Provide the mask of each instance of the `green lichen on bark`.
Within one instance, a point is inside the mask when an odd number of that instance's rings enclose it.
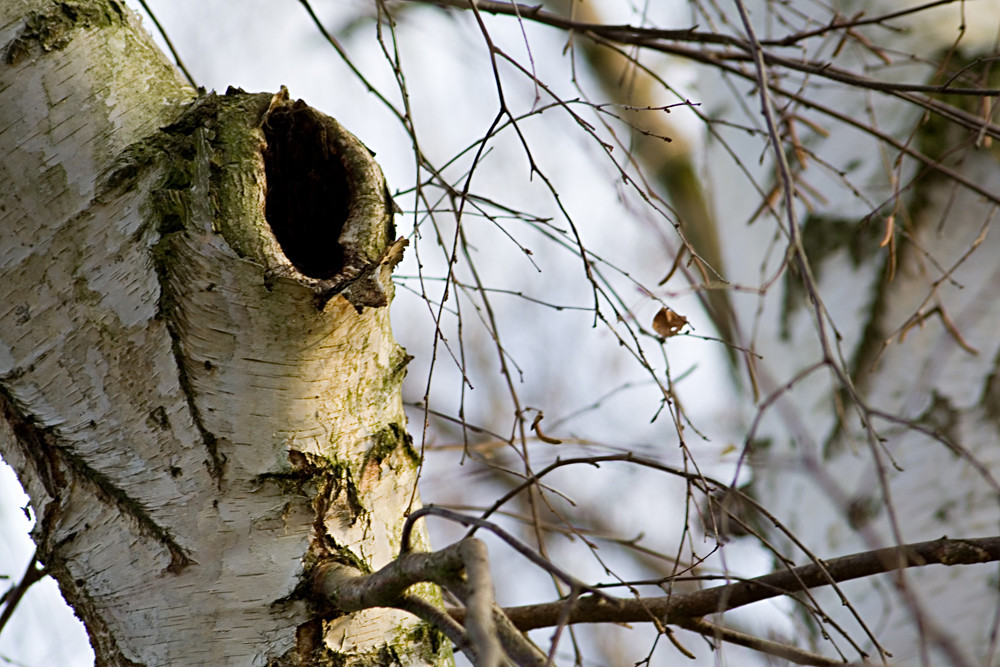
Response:
[[[409,461],[414,465],[418,464],[420,459],[419,455],[412,446],[412,438],[401,424],[392,423],[373,436],[373,445],[366,451],[364,465],[371,463],[380,464],[398,451],[404,459]]]
[[[47,10],[34,13],[27,17],[17,35],[3,49],[3,59],[8,64],[15,64],[38,52],[62,49],[72,40],[75,30],[99,29],[124,22],[125,12],[121,4],[112,0],[103,3],[93,2],[54,2]]]
[[[348,655],[332,650],[324,644],[316,645],[306,656],[299,650],[291,651],[284,655],[269,662],[267,667],[300,667],[305,664],[314,667],[397,667],[408,664],[413,664],[413,658],[419,656],[435,656],[423,664],[435,667],[447,667],[454,664],[450,643],[445,639],[441,633],[429,625],[421,623],[411,628],[401,628],[396,638],[371,651]]]

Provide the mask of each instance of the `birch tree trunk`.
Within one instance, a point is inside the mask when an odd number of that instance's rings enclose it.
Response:
[[[1000,196],[1000,166],[989,102],[973,96],[904,95],[834,86],[806,90],[812,106],[793,103],[775,93],[785,146],[794,170],[801,246],[813,275],[795,269],[786,212],[746,225],[761,200],[720,150],[709,159],[729,205],[724,229],[727,277],[733,284],[761,286],[760,297],[734,299],[747,340],[741,342],[756,353],[761,397],[747,451],[755,471],[754,494],[781,520],[798,542],[763,518],[759,525],[770,541],[796,563],[805,558],[799,544],[824,557],[926,539],[996,534],[1000,527],[997,436],[1000,303],[997,299],[1000,240],[993,226]],[[818,595],[824,614],[801,614],[818,644],[831,640],[850,654],[838,626],[877,660],[880,646],[893,656],[893,665],[999,665],[996,565],[965,568],[923,568],[841,586],[847,603],[834,593]],[[889,23],[905,30],[863,29],[858,33],[873,49],[847,48],[830,63],[853,72],[874,71],[885,84],[940,84],[947,80],[963,87],[996,88],[997,77],[977,59],[990,50],[996,31],[996,7],[988,4],[927,10]],[[761,155],[761,141],[736,139],[729,145],[740,155]],[[767,35],[764,3],[752,3],[762,40]],[[907,3],[857,4],[857,10],[892,11]],[[754,173],[773,185],[774,161]],[[832,108],[857,124],[835,120],[815,109]],[[909,52],[929,63],[925,69],[906,65]],[[754,112],[761,110],[758,92],[748,90]],[[826,138],[810,131],[807,122],[830,133]],[[776,78],[770,83],[792,91],[795,86]]]
[[[395,240],[392,205],[379,169],[364,146],[332,120],[282,94],[195,94],[156,50],[129,11],[116,0],[74,3],[23,0],[0,5],[3,52],[0,116],[0,412],[0,450],[30,496],[40,557],[89,631],[98,665],[443,664],[451,652],[436,632],[401,612],[378,609],[335,618],[308,599],[305,572],[317,558],[333,555],[367,571],[393,559],[405,513],[416,506],[416,454],[406,433],[399,389],[408,358],[391,335],[387,307],[393,291],[389,274],[403,248]]]

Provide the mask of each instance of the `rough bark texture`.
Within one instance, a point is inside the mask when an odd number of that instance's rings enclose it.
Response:
[[[338,618],[316,609],[304,596],[304,572],[316,556],[335,554],[363,568],[379,568],[394,557],[404,513],[414,502],[416,456],[407,437],[399,390],[407,359],[389,328],[390,272],[403,248],[393,242],[392,205],[379,169],[364,146],[332,120],[281,95],[194,96],[119,2],[69,3],[26,1],[0,7],[4,62],[0,66],[0,227],[0,453],[22,480],[37,520],[33,535],[44,561],[89,631],[99,665],[421,664],[445,662],[450,656],[436,634],[400,612],[373,609]]]

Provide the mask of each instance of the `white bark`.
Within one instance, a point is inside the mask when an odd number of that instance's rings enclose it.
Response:
[[[309,277],[285,257],[264,216],[266,181],[261,126],[270,111],[294,108],[280,97],[239,94],[194,98],[123,6],[113,1],[76,5],[27,0],[0,6],[0,40],[5,45],[0,112],[0,304],[0,453],[16,471],[31,499],[40,554],[90,633],[99,664],[190,665],[298,664],[327,654],[320,638],[350,664],[368,664],[391,652],[403,664],[438,663],[449,659],[436,634],[400,612],[369,610],[323,623],[299,589],[304,566],[331,552],[376,569],[393,558],[405,510],[415,505],[416,455],[409,444],[399,393],[407,357],[391,336],[388,319],[389,273],[401,248],[392,247],[392,213],[380,172],[363,147],[330,119],[321,122],[329,154],[343,164],[352,201],[343,235],[346,264],[331,276]],[[321,134],[295,135],[289,142],[317,140]]]
[[[998,466],[997,376],[1000,304],[995,297],[1000,239],[991,227],[997,204],[939,174],[930,173],[901,195],[905,204],[896,209],[895,247],[879,247],[888,209],[866,221],[865,216],[895,193],[884,172],[897,155],[865,135],[803,109],[802,113],[833,133],[827,140],[807,135],[806,145],[864,189],[867,200],[858,197],[813,161],[804,179],[828,198],[810,214],[800,207],[804,238],[823,302],[825,332],[866,405],[910,421],[925,432],[874,416],[871,423],[885,442],[875,444],[859,425],[861,415],[828,371],[817,371],[788,391],[781,388],[802,369],[823,360],[815,314],[802,289],[797,274],[758,298],[734,297],[744,331],[752,332],[766,393],[780,391],[784,398],[769,406],[751,452],[756,478],[754,492],[818,557],[831,557],[904,542],[998,534],[998,487],[992,478]],[[1000,664],[996,648],[996,566],[934,567],[906,572],[902,589],[895,574],[842,586],[850,602],[898,665]],[[877,93],[837,89],[823,98],[827,104],[922,151],[951,151],[944,163],[996,198],[1000,196],[1000,172],[996,147],[973,147],[974,133],[921,124],[922,111],[903,101]],[[738,173],[721,173],[722,155],[711,161],[718,182],[726,183],[727,276],[734,284],[760,284],[783,262],[786,236],[758,220],[752,227],[739,224],[760,202],[752,190],[743,191],[744,211],[733,210]],[[977,55],[975,34],[987,23],[996,29],[995,8],[976,18],[973,5],[954,6],[917,16],[914,32],[889,45],[900,51],[933,57],[958,37],[959,10],[973,11],[965,19],[971,29],[961,43],[967,56]],[[873,648],[848,611],[833,594],[824,597],[824,610],[870,652]],[[768,538],[801,563],[807,559],[765,520]],[[903,186],[924,166],[908,160],[897,174]],[[915,70],[875,69],[915,84]],[[891,33],[873,29],[870,40],[884,46]],[[891,280],[886,268],[892,250],[899,263]],[[761,146],[748,141],[741,155],[758,155]],[[847,654],[853,655],[834,630],[826,628]],[[955,327],[933,309],[940,305]],[[932,29],[948,39],[934,39]],[[770,252],[767,268],[760,262]]]

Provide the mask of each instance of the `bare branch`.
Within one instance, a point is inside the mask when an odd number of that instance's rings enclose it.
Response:
[[[796,664],[826,666],[843,665],[843,660],[830,658],[789,645],[751,635],[718,625],[699,618],[677,624],[679,626],[707,637],[746,647],[760,652],[787,660]]]
[[[830,584],[829,576],[837,583],[911,567],[922,567],[932,564],[956,565],[985,563],[1000,560],[1000,537],[963,539],[943,539],[860,553],[824,561],[824,567],[813,564],[775,572],[755,578],[693,592],[653,598],[608,600],[589,596],[581,597],[570,614],[569,623],[625,623],[658,621],[682,625],[686,620],[725,611],[763,600]],[[515,625],[523,631],[556,625],[564,606],[563,601],[509,608],[505,611]],[[462,614],[452,613],[459,621]]]
[[[23,575],[16,585],[0,596],[0,601],[4,606],[0,618],[0,633],[11,617],[18,604],[29,588],[47,574],[45,568],[38,567],[37,550],[30,560]]]

